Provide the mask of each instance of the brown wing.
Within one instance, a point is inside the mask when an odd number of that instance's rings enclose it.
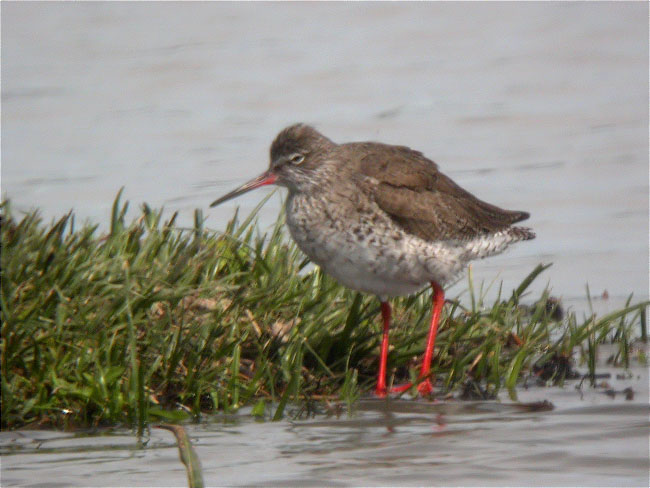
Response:
[[[418,152],[402,146],[391,146],[373,143],[360,144],[365,150],[359,162],[361,174],[371,178],[371,186],[377,204],[392,217],[395,222],[408,232],[428,241],[453,239],[464,240],[505,229],[514,223],[528,218],[529,214],[525,212],[505,210],[480,200],[456,184],[447,176],[439,172],[436,164]]]

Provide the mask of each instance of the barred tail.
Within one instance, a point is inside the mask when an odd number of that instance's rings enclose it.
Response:
[[[515,238],[513,242],[518,241],[535,239],[536,235],[532,229],[525,227],[512,227],[507,231],[511,236]]]
[[[465,250],[463,254],[463,259],[467,261],[474,259],[478,259],[483,258],[501,253],[511,244],[519,241],[528,240],[535,238],[535,234],[530,228],[522,227],[509,227],[503,230],[490,234],[482,235],[471,240],[464,245]]]

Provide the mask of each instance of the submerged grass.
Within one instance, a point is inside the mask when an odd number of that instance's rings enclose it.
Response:
[[[289,405],[332,399],[353,402],[374,383],[381,328],[378,300],[343,288],[310,264],[282,232],[282,216],[268,235],[260,235],[255,220],[256,210],[239,224],[236,214],[223,234],[204,229],[201,213],[197,210],[193,229],[175,227],[176,214],[164,222],[160,212],[143,205],[141,215],[128,225],[125,220],[128,204],[121,205],[119,193],[114,203],[109,234],[98,235],[97,226],[76,227],[73,213],[45,226],[36,211],[16,220],[6,202],[2,204],[1,308],[2,428],[30,425],[70,426],[127,423],[141,431],[153,420],[174,421],[251,405],[253,415],[280,420]],[[509,296],[485,305],[483,291],[474,292],[470,275],[470,309],[455,301],[445,306],[433,367],[439,395],[461,390],[465,396],[491,397],[504,387],[514,396],[518,380],[532,372],[547,380],[560,380],[571,370],[556,365],[569,362],[575,349],[580,349],[594,378],[596,345],[614,340],[621,347],[615,361],[627,366],[632,338],[645,335],[647,302],[632,304],[604,317],[589,316],[580,322],[573,313],[561,319],[547,291],[530,308],[519,303],[528,286],[548,265],[538,265]],[[422,353],[430,315],[430,291],[393,301],[395,306],[389,362],[392,377],[403,379],[416,374],[414,358]]]

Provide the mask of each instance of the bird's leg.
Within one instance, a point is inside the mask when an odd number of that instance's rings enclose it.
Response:
[[[380,356],[380,360],[379,371],[375,395],[379,397],[385,397],[387,392],[386,385],[386,378],[387,360],[389,344],[389,333],[391,314],[391,308],[387,301],[381,301],[381,311],[383,322],[383,335]]]
[[[420,378],[427,378],[418,385],[418,390],[423,396],[433,392],[433,387],[429,378],[430,368],[434,350],[435,341],[441,313],[444,303],[444,292],[441,286],[434,282],[430,282],[434,291],[433,298],[433,305],[430,329],[428,334],[427,341],[420,374]]]
[[[425,351],[422,362],[421,370],[419,378],[424,380],[419,383],[417,388],[419,393],[423,395],[427,395],[433,393],[433,387],[429,378],[430,368],[434,350],[436,336],[441,313],[444,303],[444,292],[441,286],[435,282],[431,282],[433,290],[433,304],[431,321]],[[399,393],[406,391],[412,387],[411,382],[403,385],[399,385],[392,388],[390,392]]]

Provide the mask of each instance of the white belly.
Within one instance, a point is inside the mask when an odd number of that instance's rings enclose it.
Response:
[[[465,249],[443,243],[428,243],[416,237],[410,236],[390,223],[377,218],[373,222],[366,221],[364,215],[332,215],[331,209],[325,210],[311,202],[309,212],[303,212],[300,206],[306,204],[302,198],[296,197],[287,201],[287,223],[292,236],[301,250],[314,262],[343,285],[356,290],[377,295],[383,298],[407,295],[418,291],[433,281],[442,285],[453,279],[464,269],[465,261],[459,258]]]

